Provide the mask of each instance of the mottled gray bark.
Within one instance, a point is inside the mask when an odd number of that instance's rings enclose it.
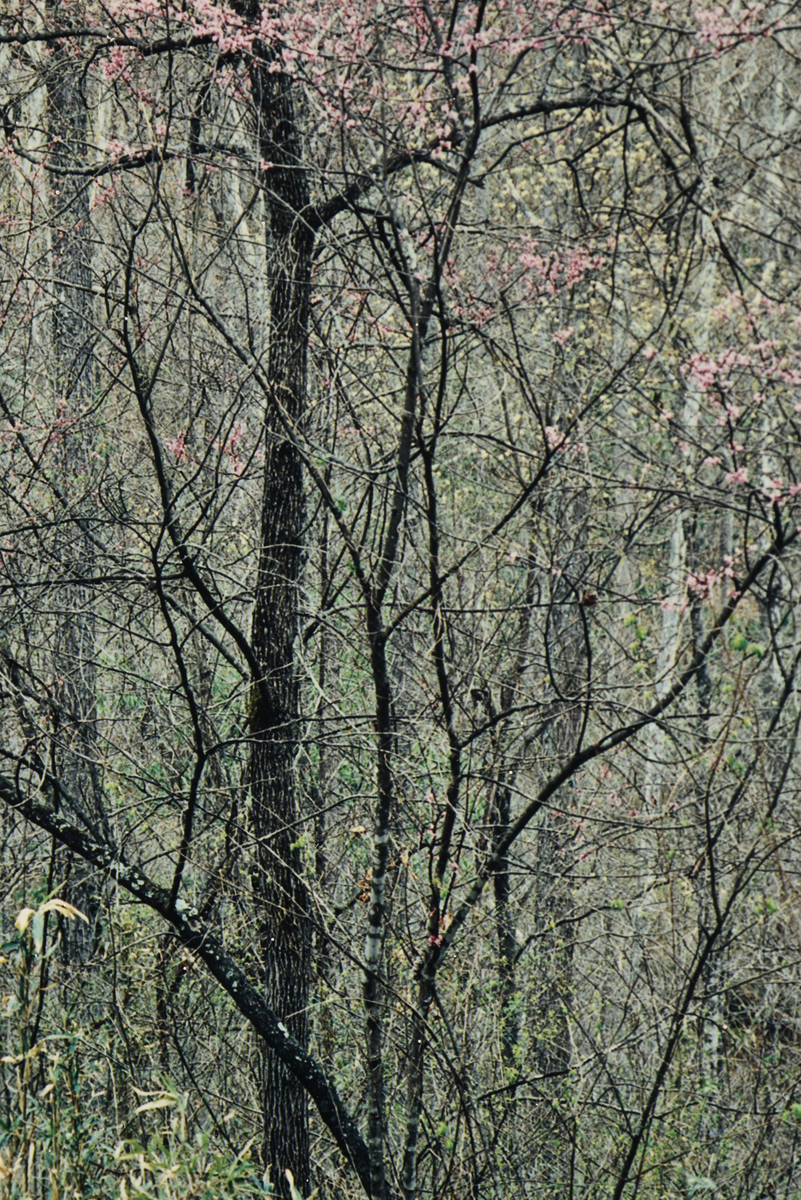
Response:
[[[587,560],[586,544],[587,496],[575,479],[560,480],[557,473],[552,502],[544,504],[542,519],[549,522],[548,538],[552,585],[544,638],[545,656],[553,692],[552,715],[544,741],[547,755],[557,765],[569,760],[580,746],[588,681],[588,619],[585,605]],[[542,984],[534,1015],[538,1068],[543,1077],[562,1077],[568,1069],[570,1054],[568,1026],[572,964],[572,940],[567,919],[571,908],[568,860],[563,851],[570,827],[561,812],[571,806],[572,778],[553,808],[543,813],[538,831],[536,897],[537,946]],[[578,477],[583,464],[575,463]]]
[[[96,549],[89,535],[88,499],[93,471],[91,419],[95,341],[92,294],[92,248],[90,232],[89,180],[71,173],[85,165],[89,152],[89,126],[85,78],[80,74],[73,56],[56,44],[49,59],[46,80],[48,110],[50,226],[53,291],[52,326],[52,374],[55,427],[61,430],[58,471],[64,502],[62,531],[57,551],[63,576],[71,581],[59,593],[54,652],[54,673],[58,683],[58,698],[66,719],[57,722],[54,740],[57,772],[94,822],[104,818],[103,792],[97,753],[95,631],[92,579]],[[87,964],[100,939],[100,906],[95,883],[85,864],[67,857],[56,865],[56,873],[66,879],[62,894],[88,916],[89,924],[63,922],[62,953],[71,966]],[[59,4],[51,7],[51,17],[57,21]]]

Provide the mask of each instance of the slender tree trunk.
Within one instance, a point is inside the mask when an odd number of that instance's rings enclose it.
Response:
[[[60,571],[70,581],[62,590],[55,633],[55,669],[62,712],[55,738],[57,773],[82,807],[84,820],[101,821],[104,810],[101,781],[97,764],[95,634],[92,577],[96,552],[90,536],[86,496],[91,492],[92,448],[87,414],[92,402],[94,333],[92,293],[92,258],[88,179],[68,173],[84,165],[89,145],[85,85],[72,58],[58,45],[53,51],[47,75],[48,125],[50,148],[51,253],[53,278],[52,369],[55,403],[54,421],[63,428],[57,482],[62,492],[63,535],[60,552]],[[100,906],[91,870],[68,857],[56,869],[61,893],[89,917],[89,924],[65,922],[61,931],[64,958],[73,966],[86,963],[99,939]]]
[[[509,1083],[519,1074],[520,1062],[518,1051],[520,1032],[520,1015],[517,1003],[516,959],[518,949],[514,915],[511,902],[512,884],[510,854],[502,855],[493,879],[495,927],[497,943],[501,1010],[501,1052]],[[525,589],[514,644],[514,660],[500,691],[500,712],[510,710],[515,703],[526,665],[531,635],[531,617],[536,587],[536,528],[532,522],[529,539]],[[497,781],[494,789],[493,810],[493,852],[501,844],[508,831],[512,818],[512,796],[522,758],[524,740],[519,737],[515,755],[515,745],[504,747],[503,755],[498,753]],[[493,719],[496,715],[488,688],[483,698],[488,714]]]
[[[550,753],[557,764],[566,761],[578,748],[583,722],[583,706],[588,670],[585,623],[581,616],[588,561],[586,546],[587,498],[581,484],[563,487],[556,482],[554,504],[544,510],[551,523],[549,534],[554,579],[545,636],[548,664],[555,696],[548,739]],[[559,1120],[559,1098],[565,1095],[564,1077],[570,1065],[569,1015],[573,968],[573,935],[567,920],[572,906],[571,885],[563,850],[569,831],[561,810],[570,808],[574,779],[557,796],[558,809],[543,812],[537,842],[536,919],[542,985],[536,1007],[536,1060],[544,1094],[554,1098],[553,1112]],[[569,1156],[562,1122],[554,1127],[543,1148],[543,1177],[551,1187],[568,1189]]]

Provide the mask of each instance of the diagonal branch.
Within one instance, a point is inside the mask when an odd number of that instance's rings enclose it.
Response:
[[[750,591],[767,567],[789,547],[798,541],[799,532],[792,527],[785,530],[777,528],[774,541],[753,565],[747,576],[716,615],[706,636],[671,688],[637,719],[606,735],[573,754],[551,778],[511,825],[507,833],[487,858],[443,937],[439,955],[441,959],[480,897],[487,883],[498,870],[508,850],[552,796],[586,763],[632,739],[644,729],[658,721],[682,694],[706,663],[712,650],[743,597]]]
[[[324,1123],[330,1131],[340,1149],[355,1170],[368,1196],[370,1192],[370,1174],[366,1144],[335,1087],[328,1079],[318,1062],[287,1033],[280,1019],[264,1002],[258,989],[195,910],[179,898],[173,902],[169,891],[156,884],[126,859],[119,849],[79,829],[41,800],[22,791],[24,780],[18,770],[16,779],[0,774],[0,801],[51,836],[87,862],[108,873],[118,884],[170,924],[181,943],[202,961],[242,1014],[313,1100]],[[49,774],[39,778],[37,791],[65,793],[61,784]],[[23,771],[30,764],[17,760]]]

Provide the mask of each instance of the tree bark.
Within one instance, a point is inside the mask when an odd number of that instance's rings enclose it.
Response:
[[[85,85],[71,56],[59,44],[54,48],[47,75],[48,129],[50,148],[51,253],[54,297],[52,324],[52,372],[55,426],[63,427],[58,479],[67,505],[65,531],[59,551],[64,576],[71,579],[59,596],[54,661],[60,703],[68,718],[55,728],[56,771],[93,821],[103,820],[103,795],[97,760],[95,637],[93,590],[90,583],[95,555],[83,509],[92,474],[91,439],[85,423],[92,402],[94,330],[92,296],[92,259],[88,179],[69,173],[84,164],[89,145]],[[62,922],[62,955],[72,967],[86,964],[98,944],[100,911],[96,886],[85,863],[68,856],[57,868],[57,874],[66,878],[63,895],[86,915],[90,923]],[[59,19],[58,4],[50,8],[54,19]]]
[[[279,407],[295,427],[303,423],[306,393],[313,231],[303,218],[309,209],[309,193],[294,110],[290,76],[268,70],[275,52],[263,45],[251,66],[251,84],[259,125],[260,152],[268,167],[262,176],[267,194],[270,267],[270,342],[267,371],[271,394],[265,418],[265,460],[261,514],[261,539],[251,637],[262,675],[253,685],[250,719],[250,819],[256,847],[253,880],[266,1004],[280,1015],[290,1034],[305,1050],[308,1045],[308,1006],[311,969],[311,925],[300,851],[300,810],[296,765],[299,742],[299,689],[295,660],[304,504],[302,463],[296,446],[286,437],[275,415]],[[285,1170],[290,1169],[303,1195],[311,1190],[308,1103],[304,1089],[278,1058],[268,1050],[263,1061],[264,1159],[278,1193],[289,1196]]]

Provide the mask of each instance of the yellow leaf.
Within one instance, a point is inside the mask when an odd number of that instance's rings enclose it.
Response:
[[[44,913],[51,911],[55,911],[61,915],[70,919],[78,918],[88,924],[89,920],[82,912],[69,903],[59,898],[53,898],[41,906],[40,911]]]
[[[137,1107],[135,1111],[138,1114],[148,1111],[172,1107],[176,1101],[176,1097],[172,1096],[165,1096],[165,1097],[145,1103]]]
[[[20,932],[24,932],[27,928],[30,922],[30,920],[35,914],[35,910],[25,907],[19,913],[15,921],[15,926]]]

